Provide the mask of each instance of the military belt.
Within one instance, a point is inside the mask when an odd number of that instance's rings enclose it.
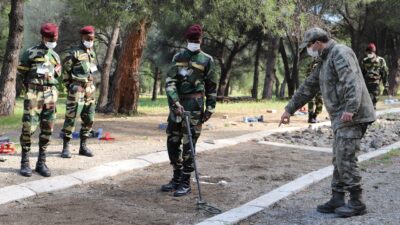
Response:
[[[197,93],[194,93],[182,95],[180,96],[180,100],[186,100],[190,99],[203,98],[204,96],[205,95],[201,92]]]
[[[53,85],[44,85],[29,83],[28,86],[28,88],[39,91],[47,91],[52,89]]]
[[[73,81],[72,83],[73,85],[77,85],[82,87],[85,88],[91,86],[93,82],[92,81],[84,82],[77,81]]]

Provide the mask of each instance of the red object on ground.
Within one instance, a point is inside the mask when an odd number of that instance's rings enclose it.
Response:
[[[101,138],[100,139],[100,140],[104,140],[108,141],[115,140],[115,138],[110,137],[110,133],[109,132],[105,132],[105,136]]]
[[[0,154],[8,154],[10,155],[15,153],[15,147],[13,143],[9,142],[7,143],[2,143],[0,146]]]

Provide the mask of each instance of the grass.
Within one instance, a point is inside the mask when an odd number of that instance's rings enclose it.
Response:
[[[255,102],[224,103],[217,103],[216,112],[220,114],[243,115],[249,115],[253,116],[264,113],[266,109],[283,109],[287,102],[287,100],[277,100],[273,99],[268,101],[262,100]],[[159,96],[156,101],[151,101],[151,97],[144,95],[139,100],[138,116],[151,115],[163,115],[167,114],[168,110],[168,104],[166,96]],[[17,98],[16,105],[14,115],[9,116],[0,118],[0,131],[20,128],[23,111],[23,98]],[[57,118],[60,119],[64,118],[65,112],[65,106],[66,98],[59,98],[57,105]]]
[[[369,166],[374,165],[390,165],[394,162],[393,159],[394,158],[400,157],[400,148],[396,148],[398,149],[394,149],[385,154],[384,155],[372,160],[364,162],[361,163],[361,169],[365,169]]]
[[[23,99],[19,97],[16,101],[16,105],[15,107],[14,114],[10,116],[2,117],[0,117],[0,130],[6,130],[19,128],[22,124],[23,106]],[[65,104],[66,100],[65,98],[61,98],[57,103],[57,118],[64,118],[65,112]]]

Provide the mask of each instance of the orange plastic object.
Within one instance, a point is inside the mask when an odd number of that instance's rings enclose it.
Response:
[[[13,143],[9,142],[5,143],[2,143],[0,146],[0,154],[8,154],[10,155],[15,153],[15,147]]]
[[[115,138],[110,137],[110,133],[109,132],[105,132],[105,136],[99,139],[101,140],[110,141],[115,140]]]

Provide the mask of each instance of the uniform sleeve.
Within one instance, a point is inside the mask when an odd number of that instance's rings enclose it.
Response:
[[[25,50],[21,56],[20,58],[20,62],[17,68],[18,71],[21,76],[22,74],[23,79],[25,79],[28,72],[29,72],[31,65],[31,61],[29,57],[30,54],[29,51]]]
[[[205,77],[205,86],[206,106],[206,110],[214,114],[216,105],[217,89],[217,78],[215,70],[215,63],[213,59],[210,59],[209,66],[209,68]]]
[[[179,98],[177,90],[177,84],[178,80],[177,75],[178,69],[176,65],[176,61],[175,60],[176,56],[175,55],[172,61],[172,64],[170,68],[167,73],[166,82],[166,94],[168,98],[172,103],[173,104],[179,101]]]
[[[337,53],[333,58],[333,62],[338,76],[339,81],[342,85],[343,89],[343,96],[345,103],[345,112],[356,113],[358,110],[361,103],[362,95],[363,82],[359,74],[362,71],[359,71],[359,66],[355,54],[349,50],[345,50],[345,51]]]
[[[361,61],[360,68],[363,75],[364,81],[367,82],[367,78],[366,76],[367,72],[365,66],[365,59],[364,59],[362,60]]]
[[[68,87],[71,81],[71,73],[73,65],[73,58],[74,56],[72,52],[70,51],[66,51],[62,56],[62,74],[61,72],[63,83],[64,83],[66,87]]]
[[[312,99],[320,90],[319,81],[319,77],[320,65],[318,65],[305,80],[304,82],[296,92],[287,105],[286,104],[285,110],[291,114],[292,114]]]
[[[382,60],[381,69],[381,77],[384,87],[387,88],[389,87],[388,76],[388,68],[386,62],[384,58],[380,59]]]
[[[61,69],[61,61],[59,55],[57,53],[53,52],[52,56],[56,64],[55,65],[55,76],[56,78],[60,77],[62,72]]]

